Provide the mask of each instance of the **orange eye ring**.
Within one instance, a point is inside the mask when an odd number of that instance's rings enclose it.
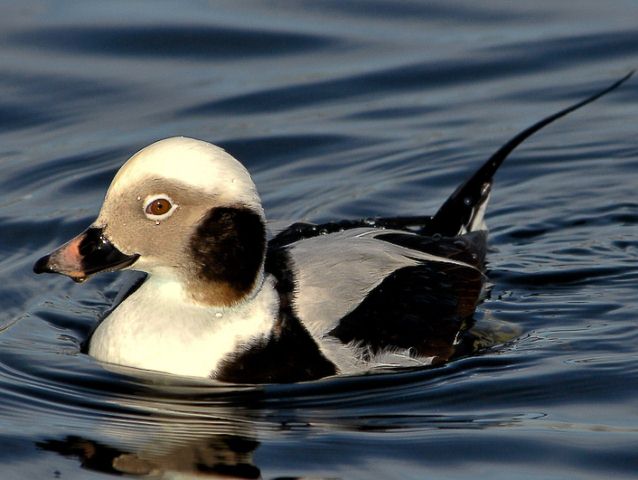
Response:
[[[178,206],[167,194],[157,194],[155,195],[150,195],[145,198],[143,210],[147,218],[156,221],[167,219],[175,210]]]

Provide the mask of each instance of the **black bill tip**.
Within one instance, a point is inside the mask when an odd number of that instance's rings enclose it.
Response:
[[[50,255],[47,255],[37,260],[33,267],[33,272],[37,274],[48,273],[55,273],[50,266]]]

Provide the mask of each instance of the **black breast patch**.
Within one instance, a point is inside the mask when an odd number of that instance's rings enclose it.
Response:
[[[276,288],[280,301],[278,316],[274,327],[268,337],[245,346],[243,350],[228,360],[223,362],[214,376],[218,380],[236,383],[282,383],[307,381],[337,374],[336,366],[324,356],[316,343],[297,317],[292,308],[292,302],[294,294],[294,279],[288,252],[285,248],[271,247],[268,251],[265,267],[266,273],[274,276],[276,280]]]

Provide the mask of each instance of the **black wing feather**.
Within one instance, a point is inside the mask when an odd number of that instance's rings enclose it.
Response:
[[[355,342],[370,356],[388,349],[409,349],[412,357],[435,357],[439,360],[448,360],[455,353],[454,342],[457,335],[471,319],[479,299],[483,281],[481,271],[451,263],[428,262],[417,266],[403,268],[394,272],[372,291],[358,307],[345,316],[329,334],[346,343]]]

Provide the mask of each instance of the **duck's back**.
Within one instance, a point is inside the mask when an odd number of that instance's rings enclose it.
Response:
[[[371,363],[386,362],[388,352],[396,353],[395,358],[409,356],[408,363],[416,359],[449,358],[453,355],[455,338],[465,323],[472,315],[479,300],[483,281],[482,269],[485,251],[485,232],[476,232],[455,238],[429,237],[405,231],[374,228],[353,228],[347,230],[303,239],[286,246],[274,245],[268,253],[273,257],[284,257],[294,287],[290,294],[294,312],[327,356],[343,372],[369,367]],[[277,277],[282,262],[270,264],[267,260],[267,268]]]

